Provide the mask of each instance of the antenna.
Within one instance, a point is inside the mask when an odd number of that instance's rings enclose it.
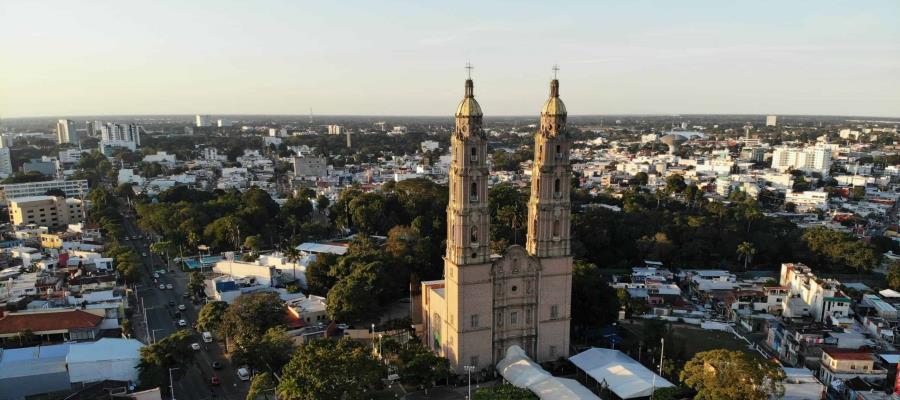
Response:
[[[466,64],[465,68],[467,71],[467,79],[471,79],[471,72],[473,68],[473,67],[470,62],[467,61]]]
[[[309,123],[312,124],[313,124],[313,111],[311,107],[309,110]]]
[[[553,79],[557,79],[558,72],[560,68],[559,68],[557,64],[554,64],[552,68],[553,74]]]

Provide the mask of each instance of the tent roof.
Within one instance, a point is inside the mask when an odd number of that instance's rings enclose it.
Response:
[[[598,348],[592,348],[569,358],[574,365],[602,384],[605,383],[609,389],[622,399],[626,399],[649,396],[655,388],[670,387],[674,385],[651,371],[638,362],[617,350]]]
[[[516,387],[529,389],[543,400],[600,400],[599,398],[575,380],[554,377],[530,359],[527,355],[519,346],[514,345],[507,349],[507,354],[497,365],[497,369],[506,380]]]

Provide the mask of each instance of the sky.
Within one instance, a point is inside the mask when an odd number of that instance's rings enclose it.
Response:
[[[466,61],[471,62],[476,95],[486,115],[536,115],[546,97],[554,63],[559,65],[560,92],[571,115],[620,114],[779,114],[900,116],[900,1],[803,1],[668,1],[389,1],[252,1],[204,0],[104,1],[0,0],[0,117],[162,114],[309,114],[310,107],[317,115],[452,115],[463,93]]]

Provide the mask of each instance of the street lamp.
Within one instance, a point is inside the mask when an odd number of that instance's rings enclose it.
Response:
[[[474,370],[475,372],[476,367],[472,365],[465,365],[464,368],[468,375],[468,394],[467,399],[470,400],[472,399],[471,386],[471,374]]]
[[[174,370],[178,370],[179,368],[175,367],[177,368],[169,368],[170,391],[171,400],[175,400],[174,390],[172,376],[172,371]]]
[[[152,343],[156,343],[157,341],[155,337],[155,332],[158,331],[164,330],[163,328],[159,328],[157,329],[153,329],[152,332]]]
[[[372,342],[373,352],[375,352],[375,324],[373,323],[371,324],[372,334]]]

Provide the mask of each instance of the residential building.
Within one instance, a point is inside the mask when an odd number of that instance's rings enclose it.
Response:
[[[0,178],[5,178],[10,176],[14,173],[11,161],[10,149],[7,147],[0,147]]]
[[[812,212],[818,210],[824,211],[828,209],[828,193],[821,190],[815,191],[807,191],[799,192],[787,191],[785,195],[785,203],[792,203],[795,205],[798,212]]]
[[[78,134],[76,130],[74,121],[66,119],[60,119],[57,124],[56,130],[57,136],[57,143],[62,144],[69,143],[76,144],[80,144],[80,139]]]
[[[208,115],[201,115],[197,114],[199,115],[195,115],[195,127],[209,127],[211,123],[210,122],[210,116]]]
[[[869,380],[880,380],[886,378],[887,371],[876,367],[873,355],[870,351],[862,350],[854,350],[831,348],[824,348],[820,362],[819,379],[826,385],[830,385],[836,379],[840,379],[846,381],[857,377]]]
[[[82,201],[78,199],[52,196],[15,197],[8,200],[10,222],[15,225],[21,225],[34,224],[43,226],[54,227],[77,223],[84,221],[84,213]]]
[[[773,127],[777,126],[777,116],[773,115],[770,115],[766,117],[766,126],[770,126]]]
[[[299,178],[304,177],[314,177],[319,178],[327,176],[327,159],[323,156],[302,156],[293,158],[294,170],[294,176]]]
[[[781,146],[774,148],[771,165],[772,168],[782,172],[790,170],[798,170],[806,172],[816,172],[824,176],[828,176],[832,162],[831,157],[831,148],[821,144],[802,148],[794,148]]]
[[[339,135],[343,133],[344,131],[344,127],[339,125],[328,125],[327,127],[327,131],[329,135]]]
[[[809,317],[817,322],[822,322],[828,317],[839,318],[848,316],[850,311],[850,299],[840,291],[840,282],[832,279],[817,278],[808,266],[798,263],[782,263],[780,277],[780,285],[789,288],[791,294],[783,300],[783,308],[785,315],[795,319],[802,316],[804,306]]]

